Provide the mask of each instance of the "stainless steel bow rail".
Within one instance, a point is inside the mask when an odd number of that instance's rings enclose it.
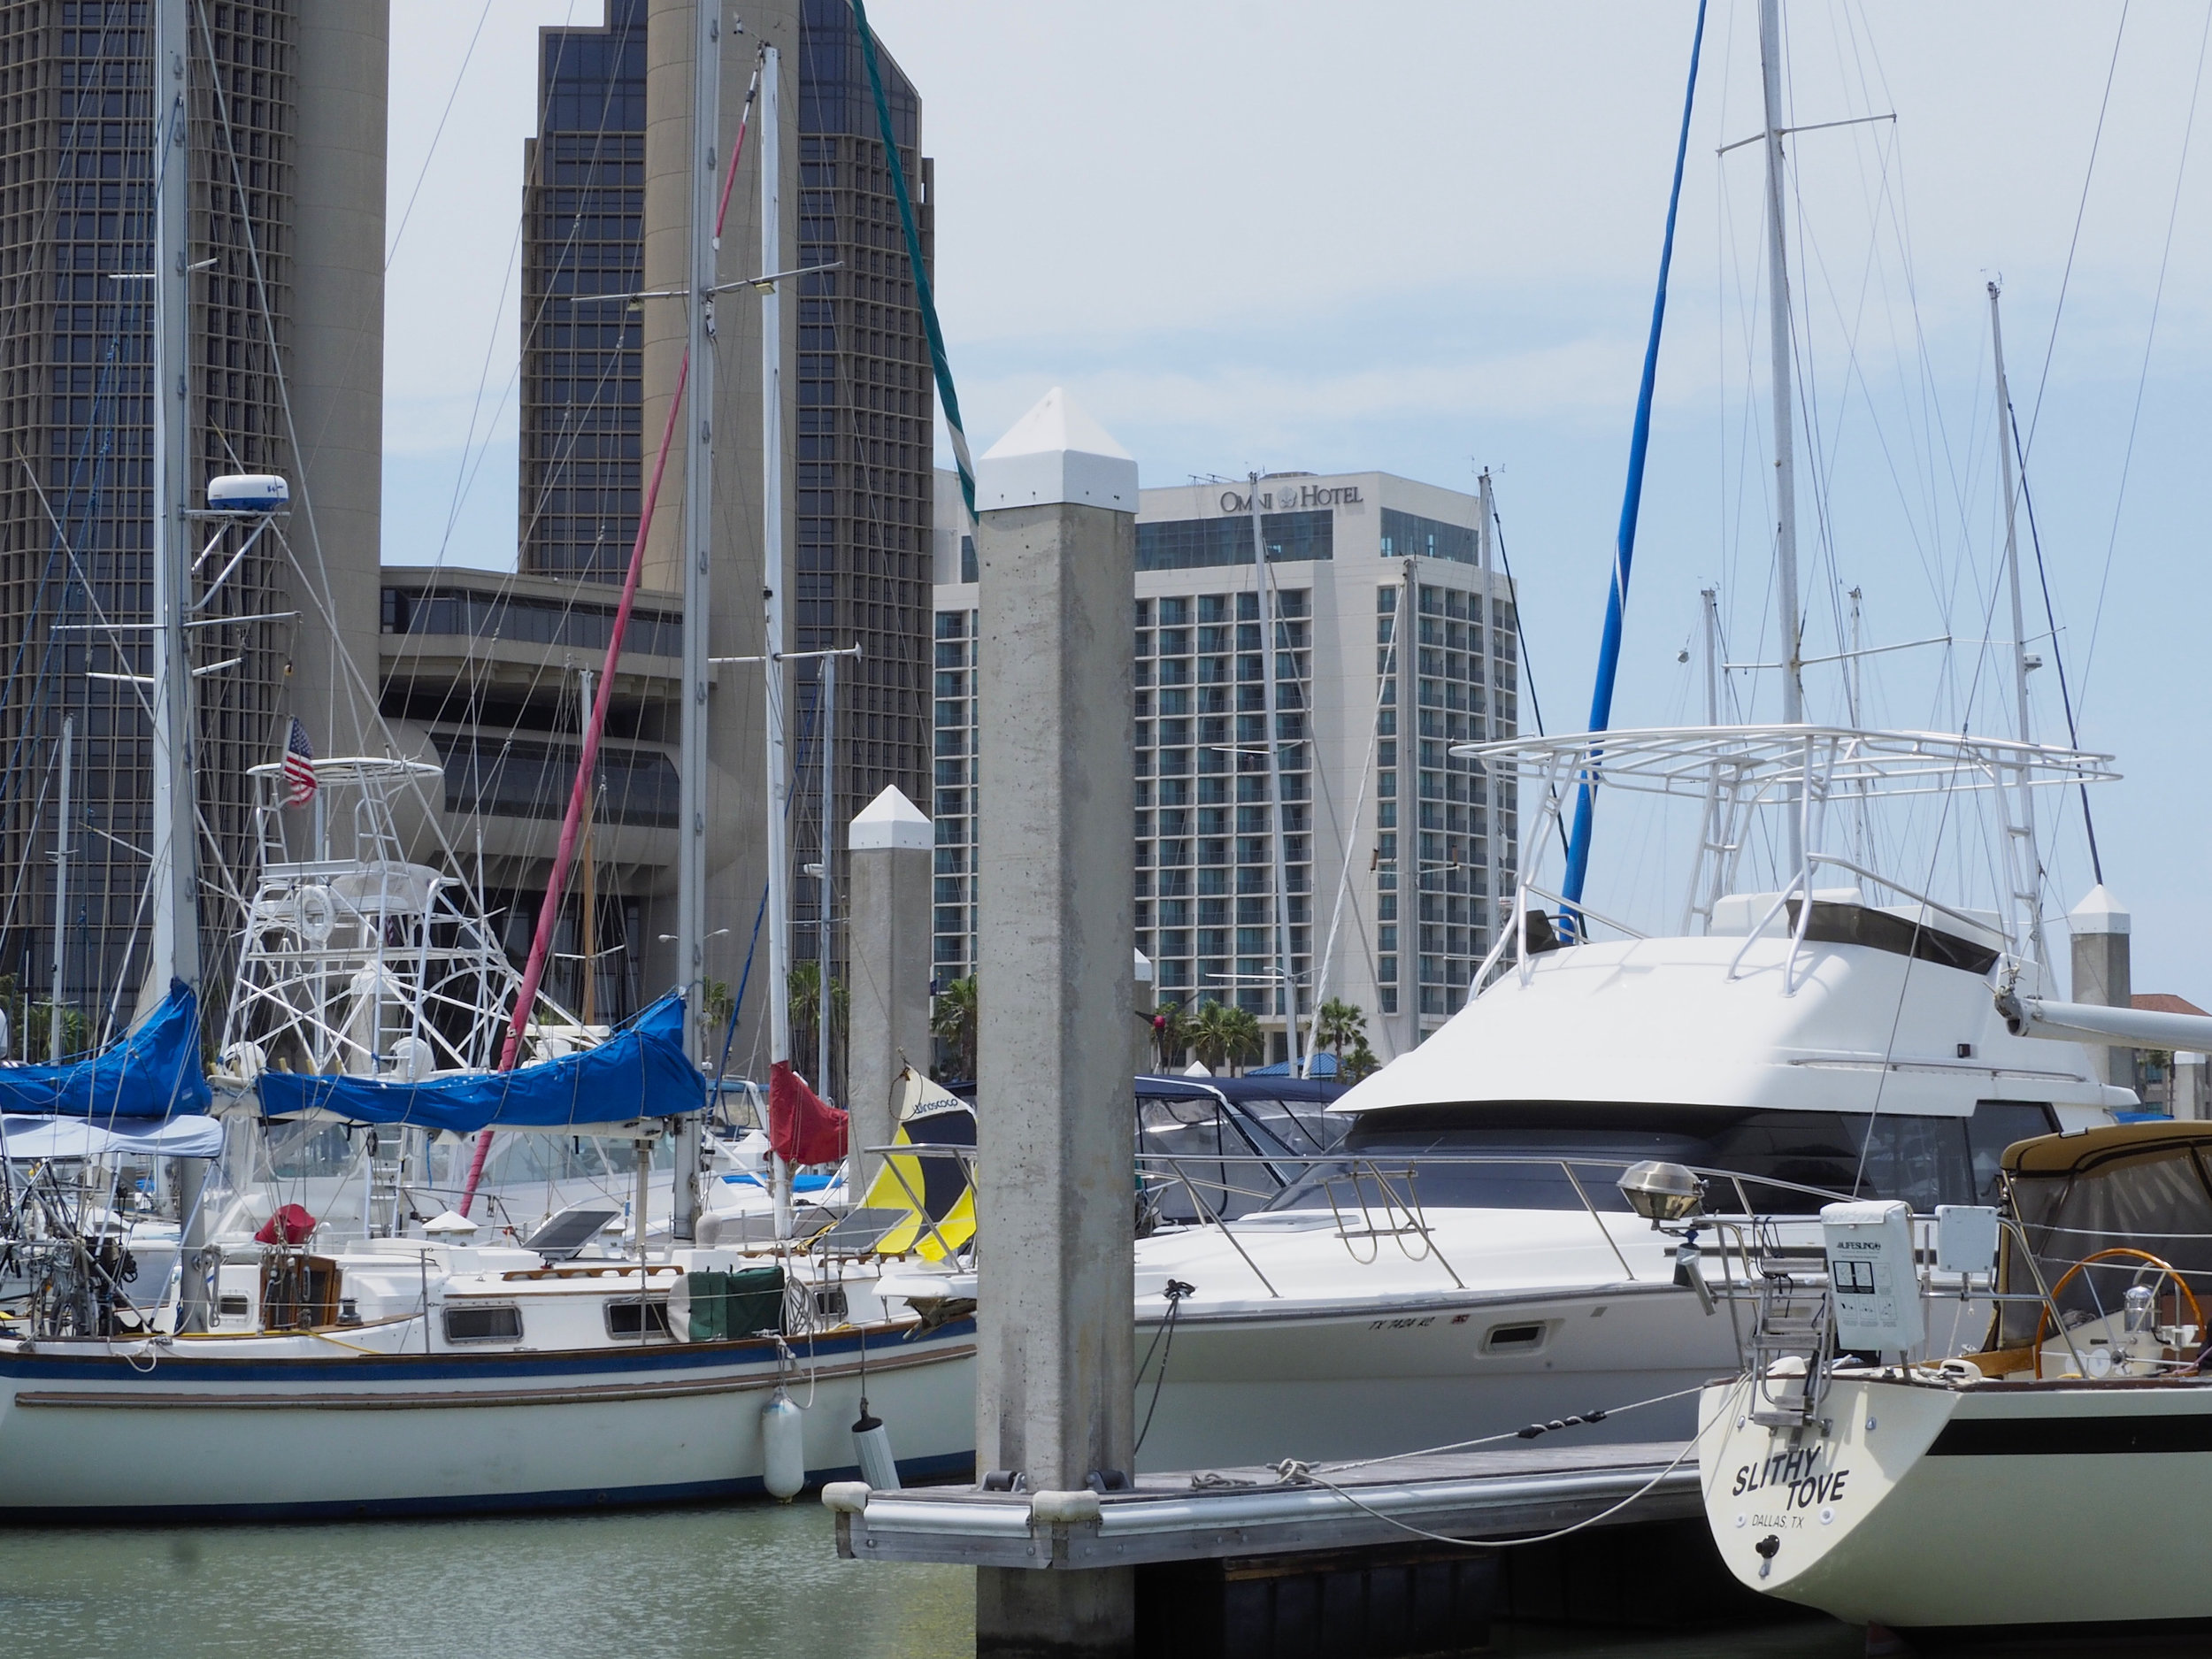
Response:
[[[1139,1475],[1130,1490],[1001,1493],[966,1486],[872,1493],[860,1483],[835,1483],[825,1489],[824,1501],[835,1515],[838,1553],[841,1557],[1035,1569],[1082,1569],[1294,1555],[1405,1544],[1420,1533],[1504,1543],[1588,1522],[1608,1526],[1701,1517],[1697,1463],[1678,1440],[1577,1447],[1563,1444],[1427,1455],[1365,1467],[1318,1471],[1326,1484],[1306,1484],[1266,1467]]]

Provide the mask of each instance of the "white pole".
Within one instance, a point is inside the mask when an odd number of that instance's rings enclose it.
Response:
[[[152,183],[154,190],[152,394],[149,400],[151,428],[151,599],[156,656],[152,757],[154,814],[150,959],[139,1004],[142,1016],[164,998],[173,978],[197,988],[200,975],[196,902],[196,812],[190,740],[190,672],[184,622],[188,598],[190,547],[181,516],[188,483],[188,169],[186,100],[188,30],[185,0],[160,0],[155,8]]]
[[[771,1062],[788,1063],[792,1056],[789,1020],[788,881],[786,817],[789,789],[785,728],[783,495],[780,377],[783,354],[780,284],[762,296],[763,579],[764,598],[765,750],[768,818],[765,836],[768,871],[767,974]],[[780,271],[780,129],[778,49],[763,50],[760,74],[761,271]],[[782,1159],[774,1157],[772,1173],[777,1238],[788,1237],[790,1223],[789,1172]]]
[[[1999,285],[1993,281],[1988,284],[2004,496],[2007,565],[2012,627],[2016,735],[2023,744],[2032,741],[2025,629],[2016,532],[2017,488],[2013,419],[2002,348]],[[2019,822],[2009,828],[2017,841],[2018,872],[2016,878],[2016,899],[2029,952],[2039,964],[2048,963],[2040,911],[2041,875],[2033,800],[2028,769],[2023,764],[2015,774],[2019,800]]]
[[[1272,587],[1269,577],[1259,497],[1259,474],[1250,473],[1248,508],[1251,525],[1257,611],[1263,657],[1263,701],[1271,810],[1271,846],[1278,989],[1286,1029],[1286,1056],[1291,1075],[1303,1077],[1295,985],[1293,976],[1281,761],[1281,743],[1278,717],[1277,645]]]
[[[1485,741],[1495,741],[1501,734],[1495,703],[1498,691],[1494,648],[1496,636],[1494,590],[1492,479],[1486,466],[1479,476],[1479,528],[1477,540],[1481,589],[1477,657],[1483,683],[1482,733]],[[1484,762],[1481,787],[1486,829],[1486,856],[1483,867],[1486,893],[1482,910],[1490,919],[1478,939],[1479,954],[1486,954],[1498,926],[1497,901],[1502,876],[1502,795],[1497,781],[1496,760]],[[1479,987],[1470,986],[1470,998]]]
[[[682,555],[685,618],[682,636],[684,671],[680,715],[677,949],[680,981],[687,996],[684,1048],[695,1066],[703,1066],[705,1044],[701,1005],[704,985],[707,796],[713,457],[711,440],[716,405],[714,288],[719,277],[714,225],[718,200],[721,57],[718,6],[697,6],[695,32],[687,352],[688,376]],[[699,1124],[695,1113],[685,1118],[677,1133],[672,1179],[672,1246],[691,1243],[695,1229]]]
[[[71,793],[73,745],[73,717],[64,717],[58,757],[58,811],[56,851],[55,934],[50,1014],[50,1063],[58,1067],[64,1056],[63,1008],[67,931],[67,879],[72,810]]]
[[[1760,34],[1764,106],[1772,419],[1776,475],[1777,571],[1783,669],[1783,718],[1793,725],[1803,719],[1794,491],[1791,318],[1784,209],[1784,133],[1780,84],[1781,55],[1778,0],[1761,0]],[[1802,862],[1803,849],[1799,802],[1786,815],[1788,870],[1793,876]]]

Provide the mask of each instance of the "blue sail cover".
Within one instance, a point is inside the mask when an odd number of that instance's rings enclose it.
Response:
[[[403,1125],[466,1133],[488,1128],[550,1130],[672,1116],[702,1110],[706,1103],[705,1079],[682,1051],[683,999],[673,992],[646,1010],[627,1030],[584,1052],[504,1071],[474,1072],[410,1083],[356,1077],[265,1071],[257,1082],[264,1117],[282,1118],[312,1110],[365,1124]]]
[[[182,982],[173,979],[166,997],[151,1016],[119,1041],[90,1059],[66,1064],[0,1064],[0,1112],[110,1118],[156,1119],[207,1112],[212,1101],[200,1057],[200,1022],[196,994]]]

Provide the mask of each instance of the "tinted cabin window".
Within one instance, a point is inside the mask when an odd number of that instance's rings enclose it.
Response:
[[[1624,1165],[1653,1157],[1739,1175],[1742,1194],[1717,1181],[1708,1201],[1713,1210],[1778,1214],[1816,1214],[1827,1194],[1906,1200],[1924,1214],[1936,1204],[1977,1202],[1975,1162],[1963,1118],[1658,1106],[1532,1102],[1495,1107],[1419,1108],[1367,1114],[1350,1131],[1342,1150],[1360,1159],[1357,1195],[1351,1166],[1321,1164],[1270,1205],[1272,1209],[1328,1208],[1333,1194],[1338,1207],[1384,1199],[1377,1181],[1404,1189],[1407,1162],[1419,1163],[1409,1189],[1396,1194],[1429,1207],[1570,1209],[1626,1210],[1615,1185]],[[1498,1162],[1452,1164],[1453,1156]]]
[[[513,1306],[477,1306],[465,1305],[446,1307],[443,1313],[446,1340],[455,1343],[518,1340],[523,1333],[520,1310]]]
[[[642,1302],[634,1299],[610,1302],[605,1312],[609,1335],[615,1338],[667,1337],[670,1333],[665,1298],[652,1298]]]
[[[2013,1143],[2056,1132],[2055,1115],[2047,1104],[1985,1101],[1978,1102],[1968,1128],[1977,1203],[1995,1204],[1999,1195],[1999,1176],[2003,1151]]]

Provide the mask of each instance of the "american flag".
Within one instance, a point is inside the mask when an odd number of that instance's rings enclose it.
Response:
[[[289,736],[283,758],[283,770],[288,787],[285,804],[291,808],[303,807],[312,800],[318,789],[318,779],[313,753],[303,723],[295,715],[291,722]]]

